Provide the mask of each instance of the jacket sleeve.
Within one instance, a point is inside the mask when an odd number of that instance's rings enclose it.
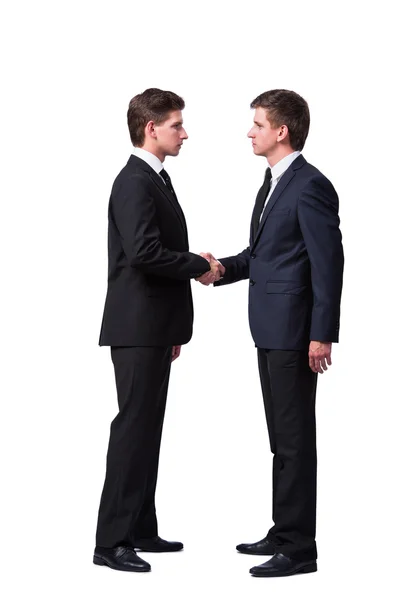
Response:
[[[301,230],[311,265],[311,276],[313,295],[313,304],[310,335],[310,340],[325,342],[337,342],[339,335],[340,306],[342,287],[344,260],[342,244],[342,237],[339,226],[340,222],[338,213],[339,205],[338,197],[331,183],[321,174],[310,181],[300,195],[298,207],[298,216]]]
[[[199,255],[189,252],[181,252],[170,250],[162,246],[160,239],[160,233],[157,222],[154,200],[146,180],[139,175],[134,175],[121,183],[119,187],[111,193],[110,216],[113,220],[119,232],[124,252],[131,266],[147,273],[182,280],[186,280],[197,277],[210,270],[209,262]]]
[[[221,259],[219,259],[221,263],[226,269],[225,274],[222,279],[214,283],[214,286],[219,286],[234,283],[249,278],[250,247],[248,247],[237,255]]]

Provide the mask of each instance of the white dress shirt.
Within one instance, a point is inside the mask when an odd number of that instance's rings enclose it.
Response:
[[[260,217],[260,221],[261,221],[265,208],[276,186],[284,173],[289,167],[293,162],[301,153],[300,151],[295,151],[282,159],[271,168],[271,185],[270,190],[266,199],[262,213]]]
[[[160,173],[163,168],[163,163],[159,160],[157,156],[146,150],[138,147],[134,147],[133,154],[144,161],[160,176],[161,180],[165,183]]]

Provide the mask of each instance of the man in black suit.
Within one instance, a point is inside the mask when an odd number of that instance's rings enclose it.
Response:
[[[185,101],[174,93],[157,89],[149,89],[131,99],[128,111],[128,127],[135,150],[113,184],[109,205],[108,252],[108,286],[100,337],[100,346],[110,346],[115,372],[119,411],[111,425],[105,481],[99,509],[94,563],[125,571],[150,571],[150,565],[136,555],[136,551],[165,552],[182,550],[181,542],[168,542],[158,536],[155,497],[160,445],[171,363],[180,355],[181,345],[188,343],[192,336],[193,308],[190,280],[208,272],[217,272],[216,266],[199,255],[190,252],[185,218],[176,196],[170,179],[162,164],[166,156],[177,156],[187,135],[183,127],[182,112]]]
[[[257,348],[260,377],[273,461],[273,526],[262,541],[236,546],[239,552],[258,555],[272,555],[270,560],[249,570],[252,575],[270,577],[317,571],[317,553],[315,539],[316,511],[316,464],[315,399],[318,373],[323,373],[331,363],[331,344],[338,341],[341,292],[344,261],[338,213],[338,197],[330,181],[301,155],[308,133],[310,118],[307,102],[297,94],[287,90],[274,90],[261,94],[250,106],[255,109],[254,124],[249,133],[255,155],[267,157],[268,165],[263,184],[257,196],[251,222],[250,245],[240,254],[219,260],[221,280],[215,282],[216,287],[249,278],[249,317],[251,332]],[[207,274],[198,279],[206,285],[212,282],[212,277]],[[211,253],[204,255],[210,261],[215,260]]]

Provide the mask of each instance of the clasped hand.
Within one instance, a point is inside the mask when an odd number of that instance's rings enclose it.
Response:
[[[225,273],[225,267],[210,253],[200,253],[201,256],[207,260],[210,264],[211,270],[205,273],[200,277],[195,280],[207,286],[221,279]]]

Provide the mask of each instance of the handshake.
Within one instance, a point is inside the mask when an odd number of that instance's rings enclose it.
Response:
[[[207,286],[221,279],[225,273],[225,267],[210,253],[200,253],[201,256],[207,260],[210,264],[211,270],[205,273],[200,277],[195,280]]]

